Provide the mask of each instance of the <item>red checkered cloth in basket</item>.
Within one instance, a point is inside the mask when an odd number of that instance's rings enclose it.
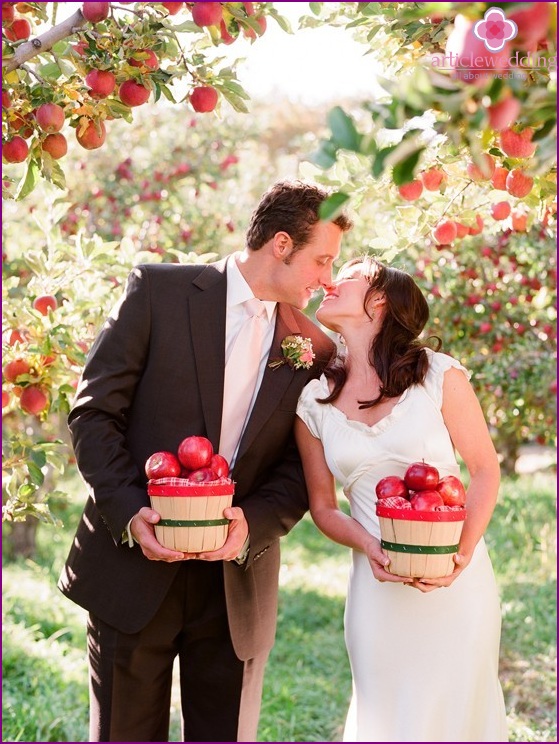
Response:
[[[166,478],[152,479],[148,482],[153,485],[162,486],[166,485],[174,487],[179,487],[191,485],[194,485],[193,482],[185,478],[177,477],[164,477]]]
[[[395,497],[389,497],[377,500],[377,505],[389,508],[412,509],[411,503],[402,497],[397,496]]]

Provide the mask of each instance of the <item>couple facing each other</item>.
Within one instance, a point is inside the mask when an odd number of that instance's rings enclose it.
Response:
[[[319,219],[320,206],[329,194],[313,184],[281,181],[264,194],[251,217],[244,250],[211,265],[140,265],[131,272],[126,290],[98,335],[86,363],[68,421],[79,468],[89,496],[59,583],[62,592],[89,611],[90,741],[167,741],[173,664],[179,658],[183,741],[256,741],[264,668],[275,638],[280,540],[309,510],[317,525],[330,538],[354,549],[346,610],[345,634],[353,678],[353,694],[344,737],[348,741],[506,741],[505,710],[497,673],[500,627],[499,599],[483,536],[497,498],[499,468],[484,418],[463,368],[450,357],[427,348],[418,339],[429,315],[426,302],[409,275],[365,257],[346,264],[334,282],[331,271],[351,222],[344,213],[328,223]],[[246,303],[256,297],[264,303],[266,325],[254,399],[231,464],[235,490],[234,505],[223,514],[231,520],[226,544],[217,551],[192,556],[164,548],[156,541],[153,525],[159,517],[148,505],[144,464],[151,452],[175,449],[188,434],[205,435],[220,452],[224,377],[233,342],[248,313]],[[402,473],[411,461],[424,458],[444,474],[458,474],[455,448],[469,470],[468,511],[454,574],[442,580],[413,582],[387,573],[374,508],[375,483],[385,475]],[[269,365],[282,356],[282,340],[293,335],[311,339],[315,358],[311,366]],[[335,342],[302,312],[317,289],[326,291],[316,317],[325,327],[343,336],[345,351],[338,360]],[[351,517],[338,510],[334,480],[342,484],[351,504]]]

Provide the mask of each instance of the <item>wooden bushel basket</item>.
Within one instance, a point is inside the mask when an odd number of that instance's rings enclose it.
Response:
[[[455,565],[453,558],[457,551],[460,537],[466,515],[466,509],[458,509],[446,511],[424,511],[386,507],[379,501],[376,508],[381,530],[381,547],[391,560],[387,570],[395,575],[418,578],[438,578],[446,576],[453,572]]]
[[[228,532],[229,520],[223,517],[223,510],[231,505],[234,493],[234,482],[222,478],[219,482],[194,483],[178,478],[164,478],[148,481],[148,492],[152,508],[161,515],[160,522],[155,525],[155,532],[157,539],[164,547],[184,552],[197,552],[213,551],[222,547],[226,540]]]

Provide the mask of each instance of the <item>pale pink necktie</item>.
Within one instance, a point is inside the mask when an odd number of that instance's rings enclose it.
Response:
[[[258,377],[266,322],[266,312],[264,304],[255,297],[242,303],[251,315],[243,323],[235,340],[225,368],[223,410],[219,452],[232,465],[242,433],[244,429]]]

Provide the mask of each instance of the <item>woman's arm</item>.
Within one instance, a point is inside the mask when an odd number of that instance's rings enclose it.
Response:
[[[433,581],[435,585],[448,586],[470,562],[475,547],[483,535],[490,521],[497,499],[500,480],[500,469],[497,455],[480,405],[473,388],[462,371],[454,367],[446,371],[444,378],[442,411],[444,420],[455,448],[462,458],[469,473],[470,481],[467,491],[467,516],[461,536],[458,552],[455,558],[457,567],[451,576]]]
[[[336,493],[334,478],[326,463],[322,443],[310,433],[308,428],[298,416],[295,423],[295,436],[302,460],[309,498],[310,513],[317,527],[328,537],[338,543],[363,552],[367,554],[374,576],[380,581],[409,582],[410,579],[393,575],[385,569],[391,561],[381,550],[379,540],[366,531],[362,525],[339,509]]]

